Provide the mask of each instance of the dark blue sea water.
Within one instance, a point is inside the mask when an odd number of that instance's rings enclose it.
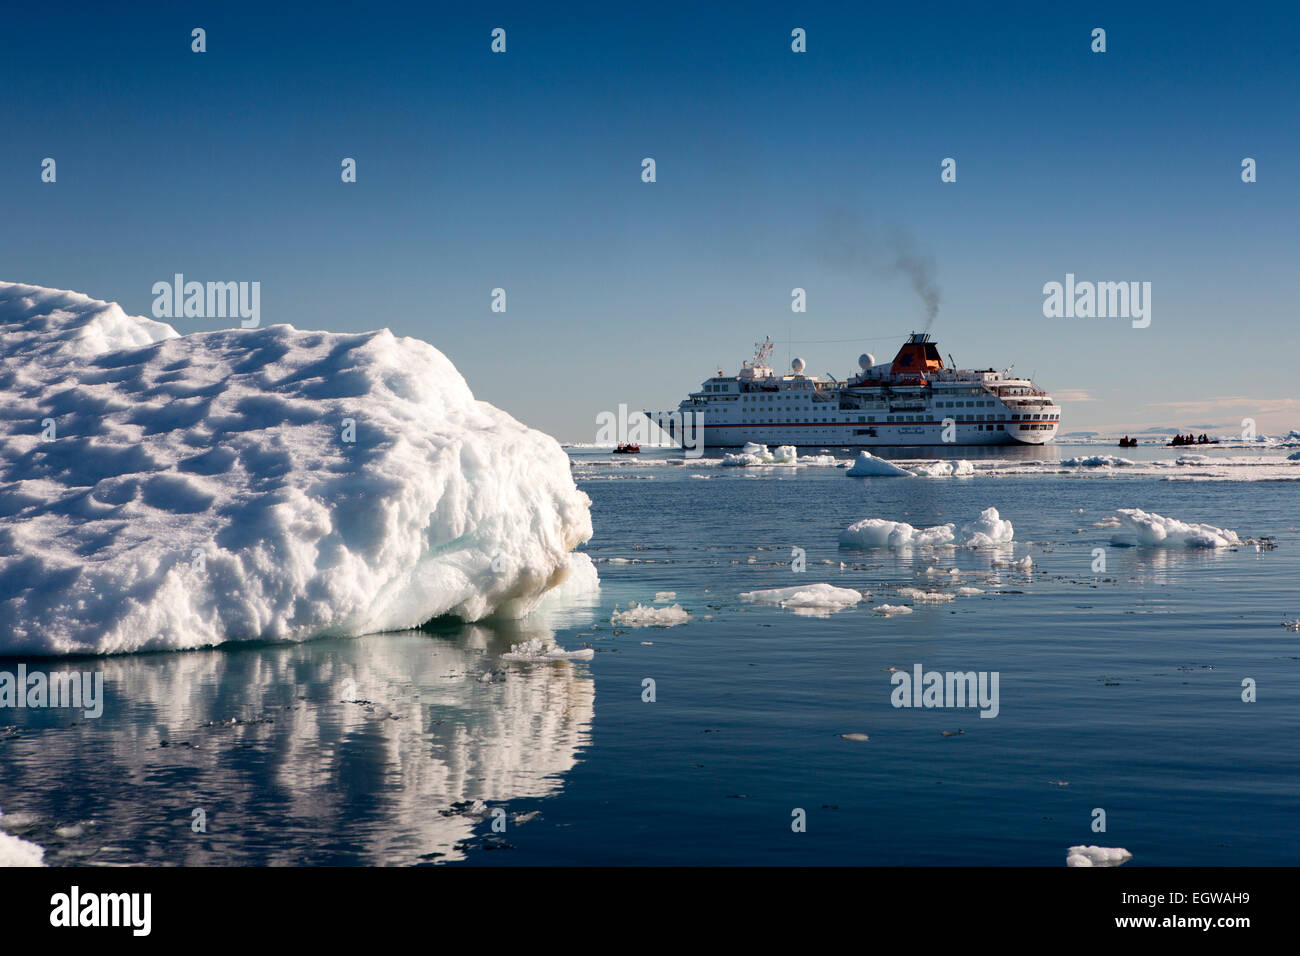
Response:
[[[595,536],[587,547],[603,579],[599,600],[558,610],[545,625],[564,648],[594,647],[591,662],[504,663],[499,656],[542,625],[441,625],[401,634],[28,666],[103,668],[108,704],[98,721],[50,711],[0,711],[0,804],[14,832],[45,847],[49,862],[261,864],[1062,864],[1071,844],[1127,847],[1135,865],[1293,865],[1300,856],[1300,635],[1278,625],[1300,615],[1300,485],[1289,481],[1181,481],[1100,473],[984,474],[962,479],[848,479],[841,468],[720,468],[714,463],[623,462],[575,448],[575,475],[592,499]],[[1016,527],[1010,551],[842,551],[837,534],[864,516],[959,526],[992,505]],[[1276,547],[1204,550],[1109,547],[1112,530],[1092,526],[1124,506],[1275,539]],[[998,672],[999,715],[987,720],[976,709],[892,707],[890,669],[920,665],[926,670]],[[818,617],[738,600],[740,592],[819,582],[871,593],[858,607]],[[692,620],[666,629],[612,627],[612,612],[670,590]],[[871,607],[901,603],[896,587],[952,590],[958,584],[986,592],[887,618]],[[1032,572],[992,568],[993,560],[1028,556]],[[959,580],[923,575],[929,566],[961,569]],[[791,547],[806,550],[806,571],[791,570]],[[1257,701],[1243,702],[1243,679],[1255,681]],[[1093,832],[1094,810],[1105,810],[1106,832]],[[654,680],[655,702],[643,701],[644,679]],[[1093,572],[1095,548],[1104,549],[1105,571]],[[807,829],[791,829],[799,809]]]

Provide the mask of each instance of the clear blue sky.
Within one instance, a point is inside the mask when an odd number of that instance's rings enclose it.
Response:
[[[156,280],[260,280],[263,322],[342,331],[383,327],[429,340],[453,359],[479,396],[566,440],[594,440],[596,413],[619,406],[670,407],[720,363],[731,372],[759,337],[793,338],[812,372],[849,373],[864,347],[886,358],[922,319],[921,303],[902,276],[836,266],[818,252],[827,222],[858,221],[866,233],[901,227],[933,262],[943,301],[933,333],[961,365],[1014,365],[1065,397],[1064,431],[1163,424],[1192,427],[1256,417],[1265,431],[1300,427],[1295,371],[1300,194],[1297,134],[1299,15],[1289,4],[794,4],[538,4],[303,4],[231,4],[25,5],[7,11],[0,46],[0,278],[82,291],[149,315]],[[1153,283],[1152,326],[1135,330],[1123,319],[1045,319],[1042,286],[1070,272],[1082,279]],[[358,160],[358,183],[340,183],[342,157]],[[190,29],[206,28],[208,53],[190,53]],[[790,289],[807,289],[808,313],[791,314]],[[40,160],[57,159],[58,183],[40,183]],[[508,313],[490,312],[490,289],[507,289]],[[491,28],[507,29],[507,53],[490,53]],[[958,182],[940,183],[942,158],[957,159]],[[1241,159],[1258,160],[1258,183],[1241,182]],[[174,320],[181,332],[217,327],[219,320]],[[807,29],[808,53],[790,51],[792,28]],[[1090,51],[1092,28],[1107,29],[1107,53]],[[656,158],[658,182],[640,181],[644,156]]]

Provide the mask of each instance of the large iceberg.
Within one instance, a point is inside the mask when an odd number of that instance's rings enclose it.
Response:
[[[569,553],[592,535],[588,499],[575,485],[560,444],[474,396],[454,365],[432,345],[385,330],[354,334],[302,331],[286,325],[179,335],[171,327],[77,293],[0,282],[0,653],[106,653],[205,646],[241,639],[293,640],[404,629],[447,614],[467,620],[524,615],[571,571],[591,576]]]

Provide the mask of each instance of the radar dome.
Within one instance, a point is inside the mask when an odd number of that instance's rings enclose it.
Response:
[[[864,353],[859,357],[858,362],[859,368],[863,371],[869,370],[875,363],[873,354],[868,353]]]
[[[800,374],[804,371],[805,363],[803,359],[796,357],[791,361],[791,368],[795,374]]]

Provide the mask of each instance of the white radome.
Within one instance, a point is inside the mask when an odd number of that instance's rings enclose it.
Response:
[[[791,361],[791,368],[795,374],[801,374],[804,370],[806,366],[804,361],[802,358],[796,357]]]

